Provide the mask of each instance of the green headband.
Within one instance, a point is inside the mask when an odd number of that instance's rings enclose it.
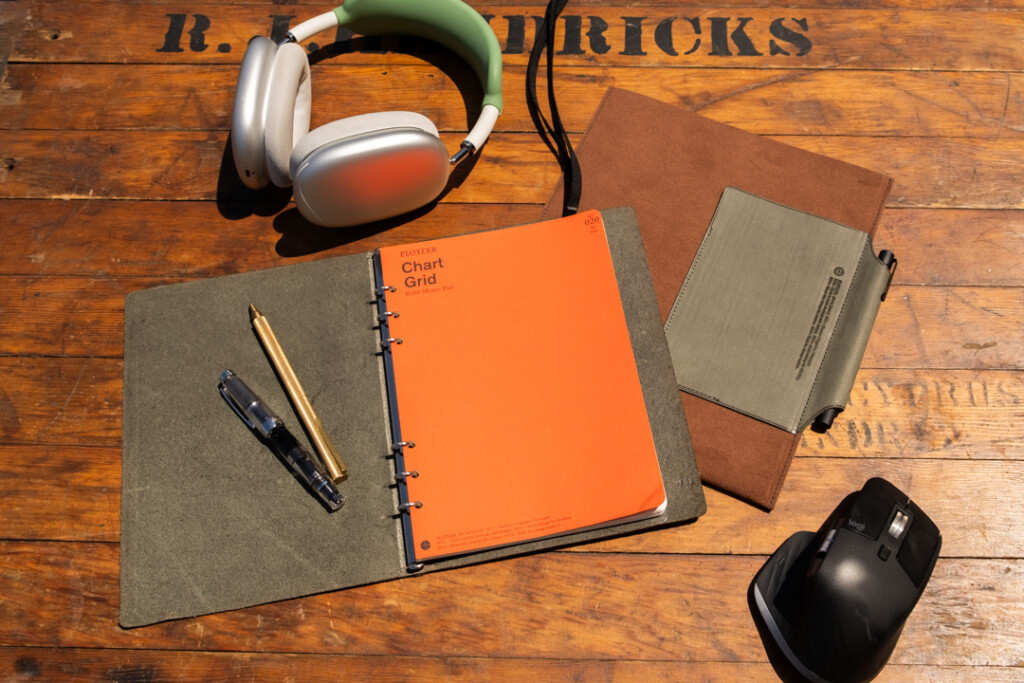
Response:
[[[484,91],[483,104],[502,109],[501,68],[501,56],[500,47],[492,30],[480,14],[460,0],[348,0],[333,10],[340,25],[362,35],[378,35],[391,33],[416,35],[436,42],[455,52],[472,66],[481,81]]]

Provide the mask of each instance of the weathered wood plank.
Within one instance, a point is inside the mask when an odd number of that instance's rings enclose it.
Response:
[[[157,199],[239,201],[286,201],[287,191],[257,193],[243,188],[235,173],[225,132],[73,131],[0,131],[3,164],[0,168],[0,198],[67,199]],[[774,138],[798,147],[885,173],[896,179],[888,205],[903,208],[923,207],[942,208],[1024,209],[1024,191],[1014,175],[1024,154],[1024,140],[981,140],[914,138],[869,138],[834,136],[788,136]],[[459,168],[440,201],[471,203],[545,203],[560,173],[555,160],[535,134],[497,134],[471,163]],[[451,133],[441,135],[448,148],[457,148],[461,136]]]
[[[561,119],[570,132],[584,130],[606,89],[613,86],[634,90],[752,132],[776,135],[827,135],[981,137],[1013,137],[1024,131],[1022,77],[1017,73],[731,69],[656,69],[568,65],[557,70]],[[45,64],[12,64],[0,88],[0,127],[13,129],[111,130],[118,129],[180,130],[228,130],[238,69],[232,66]],[[334,119],[366,113],[369,100],[380,110],[412,108],[430,118],[442,131],[463,131],[469,125],[466,100],[476,89],[471,76],[457,70],[458,79],[430,65],[412,64],[393,69],[361,65],[343,65],[330,60],[314,66],[313,127]],[[503,73],[506,102],[497,126],[498,132],[532,132],[534,127],[525,103],[524,67],[507,67]],[[95,107],[96,101],[117,100],[118,107]]]
[[[0,273],[23,275],[62,275],[134,277],[158,273],[165,277],[206,277],[285,264],[330,255],[368,251],[378,247],[537,220],[541,209],[535,205],[492,205],[440,204],[411,220],[401,219],[379,226],[341,230],[323,229],[307,224],[282,227],[275,215],[281,206],[237,203],[219,206],[209,202],[71,201],[41,203],[33,200],[4,201],[7,225],[0,257]],[[890,209],[883,212],[874,246],[893,250],[899,258],[896,285],[1023,286],[1024,280],[1024,211],[977,211]],[[225,229],[209,230],[204,227],[228,218]]]
[[[36,355],[121,357],[123,347],[123,302],[126,293],[155,284],[152,279],[143,280],[45,277],[25,279],[0,276],[0,355]]]
[[[208,277],[317,259],[329,255],[365,252],[379,247],[535,221],[542,211],[539,205],[513,205],[439,204],[423,214],[342,230],[323,228],[279,214],[284,205],[250,203],[99,201],[38,202],[29,200],[3,202],[10,214],[4,239],[7,248],[0,251],[0,273],[36,275],[127,276]],[[214,231],[207,228],[216,223],[225,226]]]
[[[259,653],[212,653],[36,648],[0,649],[0,677],[12,681],[32,677],[47,680],[178,681],[203,681],[209,683],[282,680],[311,681],[325,678],[356,681],[472,681],[476,683],[499,683],[528,680],[581,680],[590,681],[641,680],[653,683],[700,679],[709,683],[733,681],[738,677],[752,681],[776,681],[771,665],[764,663],[648,662],[599,660],[538,659],[501,659],[482,657],[429,657],[407,656],[287,655]],[[961,676],[972,669],[958,668]],[[958,679],[942,677],[933,680],[942,681]]]
[[[4,444],[83,445],[118,445],[121,437],[121,364],[120,360],[81,358],[71,359],[0,357],[0,376],[5,380],[0,386],[0,438]]]
[[[826,436],[808,433],[803,436],[808,455],[835,457],[933,457],[963,459],[1019,460],[1024,436],[1018,426],[1024,421],[1024,372],[975,370],[865,370],[859,372],[849,406]],[[101,358],[0,357],[0,375],[6,379],[0,390],[0,436],[7,444],[92,445],[108,446],[120,444],[121,361]]]
[[[895,9],[905,9],[908,3],[904,0],[862,0],[852,4],[849,0],[807,0],[800,3],[800,7],[819,9],[850,9],[854,7],[864,10]],[[923,0],[913,3],[915,9],[926,10],[977,10],[980,3],[969,0]],[[752,7],[770,8],[778,5],[771,0],[706,0],[700,3],[700,8],[727,8],[748,9]],[[572,6],[581,8],[598,7],[632,6],[637,4],[630,0],[573,0]],[[508,8],[521,7],[543,14],[544,1],[540,0],[506,0],[500,4]],[[984,0],[984,8],[990,10],[1021,9],[1020,0]],[[288,0],[286,4],[290,6],[310,8],[302,11],[315,11],[323,6],[322,0]],[[642,7],[678,8],[678,0],[643,0]],[[136,4],[147,4],[166,5],[168,0],[131,0]],[[110,0],[82,0],[82,4],[107,4]],[[471,0],[469,4],[480,7],[476,0]]]
[[[1013,160],[1013,141],[1002,143],[995,140],[884,138],[794,137],[776,138],[810,151],[885,173],[895,179],[887,205],[902,208],[923,207],[1012,209],[1024,207],[1024,194],[1009,186],[1003,179],[1014,174],[1019,164]]]
[[[14,646],[133,648],[364,655],[402,655],[595,659],[765,662],[766,656],[749,611],[746,589],[765,557],[689,556],[548,553],[189,620],[124,631],[116,626],[117,588],[117,547],[110,544],[1,542],[0,551],[0,644]],[[1016,666],[1024,655],[1024,562],[1001,560],[945,560],[940,560],[923,599],[909,619],[892,661],[897,664]]]
[[[628,660],[506,659],[479,657],[358,656],[309,654],[300,656],[270,653],[204,653],[169,651],[42,648],[0,648],[0,675],[12,681],[35,678],[45,680],[180,681],[220,682],[286,680],[314,680],[329,676],[342,680],[435,681],[472,681],[476,683],[504,683],[508,681],[645,681],[651,683],[675,683],[681,680],[699,680],[708,683],[729,683],[737,680],[773,682],[779,680],[768,663],[730,662],[634,661]],[[958,683],[965,680],[997,683],[1019,681],[1021,669],[1010,667],[913,667],[890,663],[876,679],[877,683],[904,681],[915,677],[937,683]]]
[[[862,366],[876,368],[963,368],[1024,369],[1024,288],[914,287],[892,286],[876,320]]]
[[[31,446],[0,445],[0,524],[6,539],[118,542],[120,530],[121,453],[119,448]]]
[[[694,524],[616,539],[578,549],[583,552],[734,554],[770,555],[789,536],[799,530],[816,531],[846,494],[859,490],[870,477],[882,476],[908,494],[938,525],[943,535],[942,557],[950,558],[1021,558],[1024,545],[1015,529],[1003,521],[1006,515],[1013,516],[1024,491],[1024,463],[1020,460],[973,461],[941,459],[819,458],[803,448],[793,462],[775,508],[769,514],[705,486],[709,511]]]
[[[877,248],[888,248],[898,255],[899,261],[895,282],[910,285],[932,285],[943,284],[1008,286],[1021,287],[1024,283],[1024,234],[1024,211],[960,211],[896,210],[890,209],[882,213],[874,241]]]
[[[635,7],[626,4],[568,9],[563,15],[556,38],[562,63],[594,63],[656,67],[730,66],[796,68],[967,70],[1015,70],[1024,59],[1020,22],[1013,13],[980,10],[938,11],[907,9],[866,10],[747,8],[735,13],[709,8],[680,12],[678,7]],[[174,4],[120,4],[101,13],[89,5],[69,7],[59,2],[37,2],[14,50],[11,61],[217,64],[238,63],[250,36],[268,34],[282,38],[289,23],[296,23],[319,13],[290,7],[208,4],[199,12]],[[491,16],[491,25],[510,65],[525,65],[534,34],[534,17],[543,15],[541,3],[526,7],[472,3],[482,14]],[[403,45],[396,36],[381,43],[354,40],[356,50],[400,49]],[[382,56],[374,52],[345,55],[352,63],[382,63]],[[422,58],[408,55],[392,61],[388,55],[389,64]],[[119,16],[118,22],[108,22],[109,12]],[[430,56],[420,44],[418,54]],[[351,49],[353,45],[343,42],[340,49]],[[323,43],[333,38],[316,36]]]
[[[0,4],[0,81],[6,68],[9,57],[20,34],[26,17],[27,17],[31,2],[11,3]]]
[[[933,518],[944,534],[943,556],[950,558],[978,557],[1012,559],[1024,556],[1024,538],[1003,521],[1014,516],[1024,493],[1024,463],[1020,460],[977,461],[942,459],[818,458],[802,450],[792,465],[776,508],[770,514],[707,487],[708,514],[691,524],[574,548],[578,552],[769,555],[796,530],[816,530],[845,494],[859,489],[872,476],[883,476],[904,490]],[[6,539],[32,541],[116,542],[119,538],[120,480],[120,449],[114,448],[0,446],[0,514]],[[951,489],[961,493],[950,497]]]
[[[48,133],[9,131],[0,133],[3,164],[0,168],[0,197],[54,199],[104,198],[119,199],[197,199],[227,201],[287,200],[289,191],[256,193],[243,187],[234,168],[227,136],[224,132],[66,131]],[[455,172],[442,201],[481,203],[540,203],[546,200],[558,177],[558,164],[535,135],[493,136],[483,152]],[[442,138],[448,148],[457,149],[462,136],[443,133]],[[464,178],[471,171],[472,182]],[[82,163],[67,163],[70,158]]]
[[[908,287],[894,285],[882,307],[862,363],[865,368],[976,369],[1024,369],[1024,337],[1021,333],[1021,322],[1024,318],[1024,288]],[[122,356],[123,299],[130,292],[176,281],[180,278],[118,278],[49,276],[0,277],[0,354],[109,357]]]
[[[1020,459],[1024,437],[1019,425],[1024,423],[1024,373],[999,371],[985,372],[939,370],[860,370],[848,406],[824,436],[806,430],[801,437],[801,452],[810,455],[834,457],[892,457],[903,458],[928,457],[982,460]]]

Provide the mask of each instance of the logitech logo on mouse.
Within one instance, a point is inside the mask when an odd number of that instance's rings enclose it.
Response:
[[[849,527],[859,532],[864,532],[866,526],[864,522],[857,522],[853,520],[848,520],[847,523]]]

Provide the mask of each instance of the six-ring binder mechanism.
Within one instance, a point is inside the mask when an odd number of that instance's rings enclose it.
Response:
[[[562,220],[555,231],[550,224],[538,224],[381,249],[374,255],[377,313],[390,414],[398,505],[409,571],[423,568],[422,562],[657,515],[664,509],[666,496],[601,214],[594,211]]]
[[[415,555],[408,545],[411,535],[409,514],[411,510],[422,507],[422,501],[409,501],[408,488],[406,484],[408,478],[417,478],[420,472],[407,470],[405,466],[405,450],[415,448],[415,442],[402,440],[395,388],[392,352],[393,346],[402,344],[403,340],[390,334],[390,323],[392,319],[400,317],[400,312],[388,310],[387,294],[398,290],[393,286],[382,284],[375,289],[381,335],[381,347],[386,379],[388,400],[391,416],[392,455],[395,462],[395,480],[399,497],[398,511],[402,516],[407,558]],[[383,282],[379,258],[374,258],[374,275],[378,283]],[[407,571],[414,572],[422,568],[423,564],[410,562],[407,567]]]

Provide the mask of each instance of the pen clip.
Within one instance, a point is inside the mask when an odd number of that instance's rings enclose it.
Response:
[[[219,391],[224,399],[232,409],[247,426],[252,430],[256,430],[256,425],[245,413],[234,397],[227,390],[224,384],[220,383],[218,386]]]
[[[882,250],[878,256],[879,261],[889,270],[889,274],[885,289],[880,297],[883,302],[885,301],[895,274],[896,269],[898,262],[893,252],[886,250]]]

